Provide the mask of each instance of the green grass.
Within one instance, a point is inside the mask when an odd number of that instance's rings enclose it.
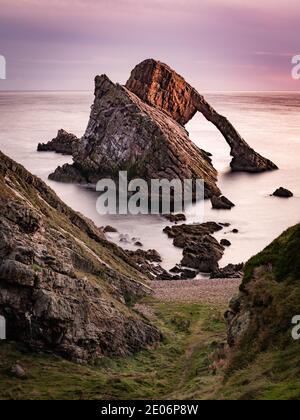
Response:
[[[245,334],[235,348],[230,357],[223,388],[216,393],[216,398],[288,400],[300,399],[300,341],[293,341],[291,334],[292,326],[292,318],[300,313],[300,224],[289,229],[285,232],[261,253],[254,257],[245,266],[245,276],[241,289],[244,293],[243,297],[243,311],[251,312],[251,322]]]
[[[292,227],[285,232],[265,249],[264,251],[255,256],[246,264],[245,269],[244,285],[248,283],[253,277],[255,268],[259,266],[266,266],[270,265],[277,281],[282,281],[288,278],[293,279],[300,279],[300,224],[296,225],[297,226]]]
[[[250,364],[244,369],[236,370],[231,374],[215,394],[214,398],[218,399],[243,400],[300,400],[300,367],[299,363],[300,343],[296,342],[284,349],[280,350],[273,349],[259,354],[255,361]]]
[[[209,369],[211,362],[210,355],[216,343],[224,341],[225,337],[225,327],[221,313],[215,308],[197,304],[164,304],[153,302],[151,304],[157,317],[155,322],[161,329],[164,335],[164,342],[157,347],[126,358],[104,358],[99,360],[93,365],[77,365],[52,355],[36,354],[23,352],[15,345],[2,342],[0,346],[0,399],[148,399],[193,398],[195,394],[200,392],[202,397],[209,397],[216,387],[219,380]],[[18,360],[27,372],[27,378],[23,380],[12,377],[9,372],[10,368]]]
[[[261,353],[244,365],[237,365],[228,373],[221,367],[217,374],[210,368],[213,362],[215,353],[226,338],[225,326],[222,315],[224,308],[197,304],[162,304],[148,299],[148,303],[156,314],[156,324],[164,333],[164,340],[158,347],[124,358],[102,358],[92,365],[78,365],[52,355],[28,353],[12,343],[0,342],[0,399],[91,399],[180,399],[201,400],[206,399],[223,400],[300,400],[300,342],[295,342],[284,348],[271,348]],[[26,369],[27,378],[23,380],[12,377],[9,368],[18,361]],[[246,357],[243,349],[240,357]]]

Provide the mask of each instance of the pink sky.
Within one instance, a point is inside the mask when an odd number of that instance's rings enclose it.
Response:
[[[300,82],[291,78],[291,57],[300,53],[299,29],[300,15],[300,0],[265,0],[258,3],[248,0],[20,0],[0,0],[0,53],[7,58],[7,81],[0,80],[0,89],[92,90],[94,75],[105,73],[115,81],[125,82],[134,65],[146,58],[155,58],[170,64],[200,91],[217,90],[300,90]]]

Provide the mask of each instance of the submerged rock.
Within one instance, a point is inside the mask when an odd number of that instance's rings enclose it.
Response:
[[[222,239],[220,242],[221,245],[226,247],[230,247],[231,246],[231,242],[230,241],[226,239]]]
[[[180,124],[184,125],[191,120],[198,111],[209,121],[213,123],[222,134],[230,147],[233,158],[231,165],[232,171],[260,172],[271,170],[278,169],[274,163],[260,155],[251,148],[227,119],[227,118],[217,113],[202,95],[201,95],[180,76],[175,71],[165,64],[153,59],[148,59],[136,66],[132,72],[130,77],[125,86],[145,102],[164,111]]]
[[[104,233],[117,233],[118,231],[117,229],[109,225],[107,226],[103,229]]]
[[[274,196],[282,198],[289,198],[293,197],[293,193],[290,191],[282,187],[280,187],[280,188],[276,190],[273,194],[273,196]]]
[[[143,243],[139,241],[137,241],[133,244],[137,247],[143,247]]]
[[[38,146],[37,151],[42,152],[50,151],[63,154],[66,155],[72,155],[79,140],[74,134],[66,132],[66,131],[62,129],[58,131],[57,137],[53,139],[47,143],[39,143]]]
[[[160,332],[129,308],[131,303],[151,293],[147,284],[148,278],[134,268],[134,261],[122,250],[105,239],[103,232],[90,221],[66,206],[46,184],[0,152],[0,313],[6,320],[6,331],[7,339],[19,342],[34,350],[53,352],[78,362],[87,362],[99,357],[116,355],[121,356],[146,348],[161,339]]]
[[[103,177],[116,177],[120,171],[127,171],[129,180],[141,178],[149,182],[153,179],[181,180],[190,179],[203,179],[205,184],[205,194],[207,198],[221,193],[216,185],[217,177],[217,172],[208,160],[206,155],[189,139],[187,131],[179,124],[164,112],[144,102],[128,89],[112,82],[106,75],[95,77],[95,99],[87,129],[84,136],[73,154],[74,164],[58,168],[55,173],[50,175],[50,179],[59,181],[76,180],[82,176],[84,182],[95,184]]]
[[[187,220],[185,215],[183,214],[171,214],[167,215],[164,215],[165,219],[166,219],[172,223],[176,223],[176,224],[180,222],[185,222]]]
[[[218,210],[222,209],[227,210],[231,210],[234,206],[235,208],[235,204],[234,204],[224,196],[218,197],[214,196],[211,198],[212,208],[214,209],[218,209]]]

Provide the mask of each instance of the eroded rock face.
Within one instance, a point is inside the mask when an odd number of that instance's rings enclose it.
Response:
[[[74,134],[66,132],[66,131],[62,129],[58,131],[57,137],[53,139],[47,143],[39,143],[38,146],[37,151],[42,152],[50,151],[63,154],[66,155],[72,155],[79,140]]]
[[[74,164],[59,168],[49,177],[53,180],[62,181],[84,178],[85,182],[96,183],[103,177],[113,177],[123,170],[127,170],[130,179],[142,178],[148,181],[152,179],[203,179],[205,183],[205,197],[221,194],[216,184],[217,174],[206,154],[192,143],[185,129],[164,112],[145,103],[129,90],[110,81],[106,75],[95,77],[95,99],[87,129],[76,150],[73,154]]]
[[[67,207],[47,185],[0,152],[0,315],[6,317],[7,339],[23,343],[33,349],[50,351],[79,362],[86,362],[101,356],[126,355],[152,345],[161,339],[160,332],[130,309],[131,303],[151,292],[147,284],[147,278],[134,268],[134,261],[123,251],[106,240],[103,233],[90,221]]]
[[[277,169],[277,167],[274,163],[260,155],[251,148],[240,135],[229,121],[223,116],[217,113],[209,103],[191,86],[179,75],[167,65],[152,59],[148,59],[136,66],[132,72],[130,77],[126,84],[127,89],[134,93],[145,102],[164,111],[180,124],[184,125],[198,112],[202,113],[207,120],[213,123],[222,134],[231,148],[231,154],[233,157],[231,164],[232,171],[260,172]]]

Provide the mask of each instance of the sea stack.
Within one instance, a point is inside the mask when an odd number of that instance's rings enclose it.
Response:
[[[148,59],[136,66],[132,72],[130,77],[126,84],[127,88],[145,102],[164,111],[176,121],[183,126],[190,121],[198,111],[209,121],[213,123],[222,134],[230,147],[233,158],[231,164],[232,171],[259,172],[278,169],[276,165],[268,159],[264,158],[252,149],[240,135],[227,118],[219,114],[192,86],[187,83],[183,77],[179,75],[167,65],[156,60]]]
[[[233,158],[231,165],[232,171],[260,172],[277,169],[276,165],[253,150],[238,133],[229,121],[214,110],[198,92],[179,75],[167,65],[149,58],[135,67],[125,87],[114,83],[105,75],[95,77],[95,98],[86,132],[80,141],[74,143],[73,156],[74,164],[57,168],[55,172],[48,177],[53,180],[64,182],[74,182],[95,184],[103,177],[116,178],[120,171],[127,171],[129,180],[141,177],[149,183],[153,179],[166,179],[170,181],[174,179],[203,179],[205,187],[205,198],[219,197],[221,193],[217,185],[217,172],[214,168],[209,154],[196,146],[190,139],[184,126],[197,112],[201,113],[218,128],[230,146]]]
[[[203,179],[205,186],[205,197],[209,198],[215,195],[220,195],[220,191],[216,184],[217,180],[217,172],[208,159],[206,154],[191,141],[185,128],[164,111],[146,103],[128,89],[118,84],[114,84],[106,75],[95,77],[95,99],[86,131],[73,154],[74,165],[65,165],[50,175],[50,179],[60,181],[97,183],[103,177],[116,177],[120,171],[128,171],[128,179],[141,178],[149,182],[153,179],[183,180],[188,179]]]

